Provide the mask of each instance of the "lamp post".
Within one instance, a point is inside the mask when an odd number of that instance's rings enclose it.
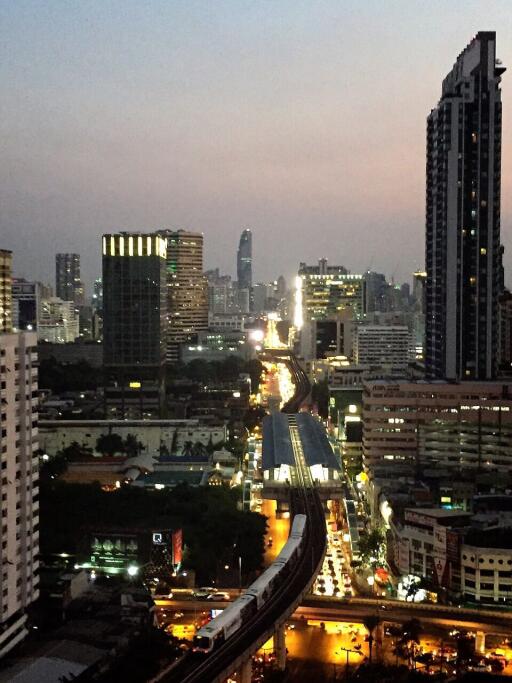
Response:
[[[348,678],[349,662],[349,653],[352,653],[357,654],[362,657],[363,657],[363,653],[358,650],[351,649],[349,648],[345,648],[340,646],[338,650],[343,651],[346,653],[346,661],[345,676],[347,680]],[[336,654],[338,654],[337,651]]]

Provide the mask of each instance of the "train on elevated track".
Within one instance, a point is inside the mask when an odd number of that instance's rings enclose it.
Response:
[[[291,572],[297,560],[302,554],[306,546],[306,530],[307,516],[298,513],[294,518],[289,538],[274,562],[254,581],[238,599],[225,609],[222,613],[200,629],[194,637],[193,652],[197,653],[208,654],[225,642],[231,635],[237,631],[254,616],[257,611],[270,599],[280,585]]]

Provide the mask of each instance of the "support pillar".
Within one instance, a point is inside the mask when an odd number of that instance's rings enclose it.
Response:
[[[287,655],[285,639],[285,629],[283,624],[275,632],[273,637],[274,643],[274,651],[276,658],[276,662],[278,670],[284,671],[286,667],[286,655]]]
[[[382,651],[385,632],[384,627],[384,622],[380,622],[376,627],[374,633],[374,639],[377,658],[380,662],[382,659]]]
[[[252,659],[250,656],[242,665],[239,672],[240,683],[251,683],[252,677]]]
[[[476,633],[475,644],[475,649],[478,653],[483,654],[485,653],[485,633],[482,631],[477,631]]]

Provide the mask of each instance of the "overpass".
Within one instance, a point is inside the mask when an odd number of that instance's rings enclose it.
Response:
[[[286,659],[284,625],[309,591],[322,564],[326,546],[325,519],[324,511],[304,455],[302,441],[294,411],[306,398],[310,390],[309,381],[295,359],[288,353],[295,380],[295,395],[283,409],[288,427],[294,460],[288,490],[292,514],[306,514],[305,539],[302,554],[287,569],[287,575],[253,616],[208,655],[199,655],[189,652],[176,662],[159,673],[152,681],[166,683],[221,683],[235,671],[239,671],[241,683],[249,683],[251,679],[252,656],[270,637],[274,637],[278,664],[284,670]]]
[[[503,610],[494,610],[490,607],[475,609],[427,603],[420,603],[368,598],[341,598],[310,595],[306,595],[293,614],[294,619],[302,617],[313,620],[360,622],[367,616],[378,614],[382,622],[403,623],[415,618],[425,624],[476,631],[480,631],[484,633],[510,637],[512,630],[512,612]],[[195,613],[204,610],[206,606],[213,609],[224,609],[228,602],[206,602],[193,600],[165,600],[165,607],[175,608],[185,612]]]

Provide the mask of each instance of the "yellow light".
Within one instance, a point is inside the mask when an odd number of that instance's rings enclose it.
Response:
[[[128,241],[128,252],[129,256],[133,256],[133,237],[131,236],[129,236]]]
[[[115,237],[112,235],[110,238],[110,255],[114,256],[115,254]]]
[[[141,382],[139,381],[132,381],[129,383],[129,387],[132,388],[141,388]]]
[[[124,256],[124,238],[125,237],[121,236],[119,238],[119,252],[121,256]]]
[[[102,247],[103,255],[106,255],[107,251],[107,241],[105,236],[103,236],[102,241]]]
[[[147,239],[147,255],[150,256],[152,252],[151,251],[151,246],[152,248],[151,241],[151,236],[148,236]]]
[[[143,252],[143,244],[142,237],[140,234],[138,237],[138,254],[136,255],[142,256]]]

